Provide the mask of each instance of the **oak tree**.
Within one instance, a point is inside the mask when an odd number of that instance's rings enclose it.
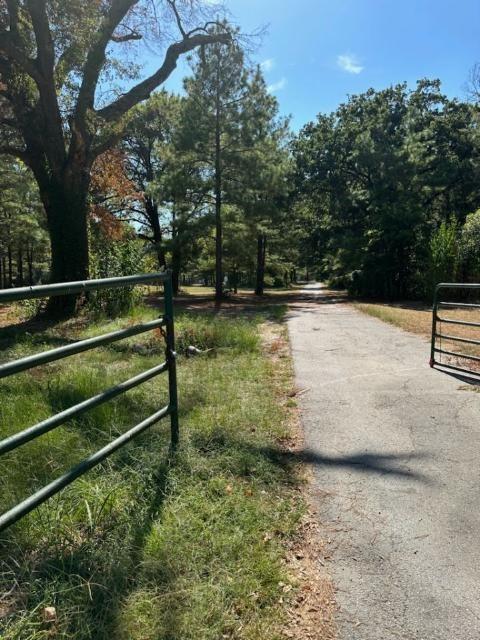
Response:
[[[51,277],[55,282],[88,278],[88,234],[87,230],[88,196],[92,165],[97,157],[115,145],[122,136],[131,108],[144,100],[170,76],[181,55],[201,45],[230,42],[230,35],[224,27],[211,31],[207,12],[208,4],[203,7],[192,0],[69,0],[0,0],[0,152],[20,158],[32,171],[38,184],[41,199],[46,213],[52,253]],[[139,56],[139,47],[144,42],[161,54],[161,62],[155,71],[142,79],[134,62]],[[66,298],[60,301],[61,311],[73,311],[74,300]]]

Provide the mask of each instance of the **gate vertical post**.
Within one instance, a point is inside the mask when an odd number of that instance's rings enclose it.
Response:
[[[435,285],[434,295],[432,313],[432,329],[431,342],[430,367],[433,367],[435,364],[435,346],[436,342],[437,322],[438,295],[439,285]]]
[[[171,424],[171,443],[173,449],[177,447],[179,440],[178,401],[177,384],[176,361],[174,324],[173,291],[171,271],[164,283],[164,299],[165,311],[166,333],[166,359],[168,366],[169,394],[169,408]]]

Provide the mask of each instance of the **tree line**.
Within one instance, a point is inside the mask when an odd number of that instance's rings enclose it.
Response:
[[[480,164],[479,107],[476,102],[463,102],[449,98],[442,93],[440,81],[423,79],[412,91],[403,83],[380,91],[370,90],[363,94],[353,96],[330,115],[321,115],[303,128],[293,145],[296,170],[296,215],[303,216],[309,225],[308,244],[302,257],[304,262],[321,277],[358,295],[388,298],[430,298],[435,282],[448,280],[479,281],[478,265],[480,212]]]

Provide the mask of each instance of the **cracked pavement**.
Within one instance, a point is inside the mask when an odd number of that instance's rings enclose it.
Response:
[[[288,323],[298,388],[306,390],[299,398],[305,435],[306,459],[312,465],[314,476],[313,494],[323,537],[331,541],[329,566],[336,589],[338,640],[480,640],[480,396],[456,376],[428,368],[429,345],[426,339],[408,333],[361,313],[341,299],[328,298],[320,285],[310,285],[304,292],[313,298],[290,305]]]

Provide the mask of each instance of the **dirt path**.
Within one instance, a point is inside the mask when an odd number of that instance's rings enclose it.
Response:
[[[314,468],[314,489],[323,536],[332,540],[331,569],[337,589],[339,640],[476,640],[480,639],[480,397],[463,381],[428,367],[429,348],[426,341],[362,314],[340,299],[328,297],[318,284],[308,289],[313,299],[291,305],[289,324],[298,387],[309,390],[300,396],[307,450],[304,455]]]

